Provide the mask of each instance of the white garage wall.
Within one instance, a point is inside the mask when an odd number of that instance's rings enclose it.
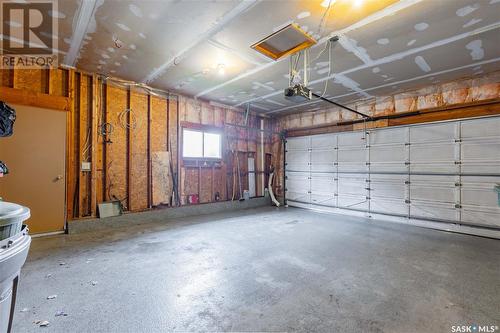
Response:
[[[418,224],[431,227],[496,237],[500,237],[500,209],[494,186],[500,183],[500,117],[483,118],[352,132],[288,138],[286,144],[285,189],[287,205],[374,217],[390,218],[401,222]]]

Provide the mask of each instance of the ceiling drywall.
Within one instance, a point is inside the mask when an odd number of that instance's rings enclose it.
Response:
[[[330,98],[345,102],[416,88],[433,83],[486,74],[500,69],[500,0],[335,0],[327,15],[324,6],[329,0],[275,1],[271,0],[221,1],[164,1],[66,0],[59,2],[59,47],[62,62],[86,70],[146,83],[152,86],[229,105],[242,106],[249,102],[252,110],[273,115],[312,109],[321,105],[319,101],[297,104],[283,98],[283,90],[288,84],[288,59],[273,61],[251,49],[250,45],[291,22],[295,22],[319,41],[310,51],[310,88]],[[335,33],[341,39],[332,47],[333,69],[328,76],[328,52],[324,52],[326,40]]]

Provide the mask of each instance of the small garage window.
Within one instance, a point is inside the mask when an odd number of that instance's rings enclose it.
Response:
[[[222,155],[221,154],[221,133],[206,131],[189,129],[183,128],[183,158],[208,159],[221,159]]]

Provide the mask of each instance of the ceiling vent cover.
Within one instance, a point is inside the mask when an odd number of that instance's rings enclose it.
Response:
[[[316,44],[316,40],[310,36],[297,25],[292,23],[263,39],[251,46],[255,50],[275,60],[277,60],[283,57],[297,52]]]

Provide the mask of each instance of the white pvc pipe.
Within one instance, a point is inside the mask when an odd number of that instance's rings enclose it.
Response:
[[[272,187],[272,182],[274,174],[274,172],[273,172],[271,173],[270,174],[268,184],[268,188],[271,199],[274,204],[278,207],[280,206],[280,204],[276,199],[273,192]]]

